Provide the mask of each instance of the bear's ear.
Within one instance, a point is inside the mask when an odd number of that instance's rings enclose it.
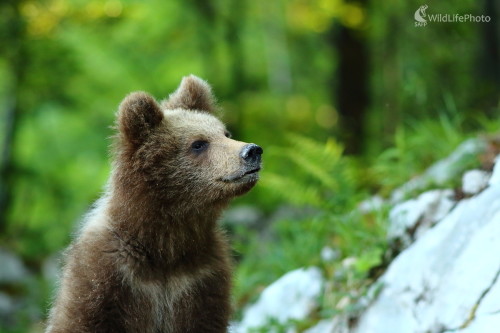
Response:
[[[143,143],[153,129],[160,124],[163,118],[163,113],[159,105],[155,99],[145,92],[135,92],[130,94],[121,102],[118,113],[117,123],[120,134],[123,135],[126,140],[134,145],[139,145]]]
[[[177,90],[169,96],[169,98],[163,101],[161,106],[165,109],[175,109],[179,108],[189,110],[195,110],[212,112],[216,109],[216,105],[214,97],[212,93],[211,88],[207,82],[193,75],[190,75],[183,78],[181,83]]]

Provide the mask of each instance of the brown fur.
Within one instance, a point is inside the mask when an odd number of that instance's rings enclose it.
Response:
[[[218,218],[231,199],[250,190],[257,182],[261,150],[257,158],[250,161],[242,158],[242,151],[249,145],[227,138],[224,125],[208,112],[215,109],[210,88],[204,81],[192,76],[183,79],[178,90],[160,105],[147,93],[134,93],[123,99],[117,115],[117,134],[114,147],[115,155],[112,174],[105,193],[88,216],[78,237],[67,251],[60,289],[49,319],[47,332],[226,332],[230,313],[230,284],[231,264],[227,240],[216,224]],[[208,148],[201,153],[192,149],[192,142],[199,140],[209,142]]]
[[[196,77],[192,76],[188,76],[183,79],[179,88],[174,93],[170,95],[168,99],[162,102],[162,106],[166,109],[176,109],[178,108],[188,110],[204,110],[209,112],[213,112],[215,108],[215,103],[213,95],[212,95],[210,86],[205,82],[200,80],[196,80]]]

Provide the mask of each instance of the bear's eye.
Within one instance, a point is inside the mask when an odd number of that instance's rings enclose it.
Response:
[[[208,148],[209,143],[207,141],[199,140],[198,141],[194,141],[191,145],[191,149],[195,152],[198,153],[200,153]]]
[[[232,135],[229,131],[225,131],[224,135],[226,136],[224,137],[231,138],[232,136]]]

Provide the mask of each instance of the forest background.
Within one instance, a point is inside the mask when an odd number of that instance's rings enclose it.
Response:
[[[115,111],[122,98],[131,91],[145,90],[161,100],[176,88],[183,76],[193,73],[209,81],[224,111],[223,118],[236,139],[260,144],[265,150],[262,182],[247,196],[236,201],[235,206],[252,207],[264,222],[282,207],[293,207],[296,213],[264,239],[262,231],[242,225],[230,226],[239,262],[235,301],[238,306],[256,297],[260,288],[291,268],[309,264],[326,242],[339,251],[339,257],[357,256],[367,258],[367,267],[358,267],[361,276],[378,260],[383,242],[382,227],[384,216],[376,222],[361,220],[342,229],[328,228],[332,216],[341,216],[369,194],[387,195],[394,187],[422,171],[429,164],[451,152],[461,141],[478,133],[493,133],[498,130],[500,79],[499,4],[493,0],[447,2],[344,0],[187,0],[151,1],[117,0],[98,1],[70,0],[23,1],[5,0],[0,5],[0,248],[16,254],[27,267],[32,277],[28,284],[0,285],[1,293],[22,299],[40,311],[18,310],[15,316],[0,321],[0,330],[16,332],[44,320],[54,286],[42,276],[44,263],[67,246],[85,212],[100,195],[110,171],[109,148]],[[427,3],[427,13],[489,15],[489,23],[429,22],[423,27],[415,26],[414,12]],[[266,265],[255,253],[271,255]],[[302,220],[321,221],[312,226]]]

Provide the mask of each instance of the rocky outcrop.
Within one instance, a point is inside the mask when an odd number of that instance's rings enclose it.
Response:
[[[362,333],[379,333],[394,332],[403,333],[464,331],[482,333],[493,332],[500,327],[500,184],[493,184],[477,196],[460,201],[454,209],[434,227],[426,232],[392,262],[387,271],[377,283],[383,289],[359,320],[357,327],[351,331]],[[486,324],[496,322],[489,330],[483,330]]]
[[[431,229],[426,230],[404,251],[393,261],[374,288],[381,287],[381,291],[360,317],[351,332],[361,333],[396,332],[400,333],[451,332],[484,333],[497,332],[500,328],[500,164],[498,159],[492,174],[479,170],[473,170],[465,173],[462,179],[462,192],[473,196],[461,200],[447,214],[436,219],[439,223]],[[450,203],[443,204],[443,197],[437,194],[442,192],[430,191],[419,196],[428,200],[411,200],[395,206],[392,211],[391,228],[400,231],[399,237],[409,236],[407,230],[418,229],[424,216],[436,211],[435,207],[449,207]],[[402,207],[406,207],[408,214],[401,220],[394,218]]]
[[[230,332],[239,333],[244,333],[263,326],[273,320],[279,324],[284,324],[291,320],[302,320],[306,318],[313,309],[317,307],[317,300],[321,293],[323,282],[323,278],[320,270],[314,266],[307,269],[299,269],[289,272],[269,286],[262,292],[258,300],[244,311],[243,320],[232,328]]]

